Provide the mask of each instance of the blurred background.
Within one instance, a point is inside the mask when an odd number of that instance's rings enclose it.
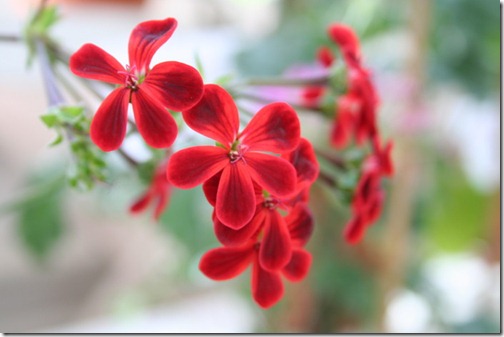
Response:
[[[155,55],[153,63],[166,59],[196,64],[195,54],[201,59],[207,84],[223,76],[278,75],[294,64],[313,63],[318,46],[330,43],[325,30],[329,23],[342,22],[352,26],[361,38],[364,63],[370,68],[381,99],[379,122],[385,139],[394,139],[395,176],[386,182],[386,206],[379,222],[372,227],[361,244],[350,246],[342,239],[343,228],[349,216],[349,207],[322,183],[313,185],[311,205],[317,224],[308,248],[314,258],[309,276],[300,283],[286,284],[286,296],[267,312],[257,307],[251,299],[248,273],[228,282],[214,282],[202,276],[197,267],[200,256],[208,249],[218,246],[210,221],[211,208],[206,203],[200,188],[173,191],[171,202],[159,224],[152,221],[149,213],[131,217],[127,207],[145,188],[131,171],[118,169],[110,184],[85,193],[68,188],[62,177],[70,159],[66,146],[47,147],[56,135],[38,119],[48,108],[38,63],[27,68],[28,50],[22,43],[0,41],[0,102],[0,330],[4,332],[273,332],[430,332],[471,333],[500,332],[500,107],[500,8],[497,1],[449,0],[206,0],[162,0],[97,1],[59,0],[61,19],[51,33],[70,52],[88,41],[102,47],[124,63],[127,59],[127,42],[132,28],[141,21],[175,16],[179,23],[176,33]],[[0,35],[19,35],[38,1],[0,0]],[[327,145],[328,135],[324,121],[301,115],[303,132],[314,144]],[[140,160],[144,152],[132,144],[131,149]]]

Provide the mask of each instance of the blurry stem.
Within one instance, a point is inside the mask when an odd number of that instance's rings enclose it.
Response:
[[[36,39],[35,41],[37,53],[39,59],[46,92],[48,98],[48,102],[50,107],[59,105],[63,103],[64,101],[63,97],[58,89],[56,79],[53,71],[45,45],[42,41]]]
[[[341,157],[330,154],[322,150],[315,148],[314,148],[316,155],[324,159],[335,166],[343,170],[347,169],[347,167],[344,159]]]
[[[121,148],[120,147],[117,151],[120,156],[129,164],[134,168],[136,168],[140,165],[139,164],[136,160],[131,157]]]
[[[378,314],[379,329],[384,333],[387,307],[394,292],[401,288],[403,284],[409,255],[411,223],[415,193],[418,186],[421,171],[418,161],[420,157],[414,136],[405,136],[400,139],[396,139],[397,146],[394,152],[397,170],[392,180],[392,185],[389,202],[390,208],[385,224],[381,245],[381,266],[378,270],[379,301]],[[415,81],[417,87],[406,100],[405,113],[419,113],[419,106],[423,106],[422,90],[425,82],[426,60],[428,49],[428,36],[430,24],[431,0],[412,0],[409,4],[412,13],[410,31],[414,49],[406,69],[409,69],[408,77]]]
[[[276,78],[251,78],[245,81],[236,84],[235,87],[242,86],[299,86],[322,85],[328,85],[328,76],[319,76],[321,77],[307,78],[284,78],[280,77]]]
[[[338,186],[338,184],[335,179],[325,172],[321,170],[319,172],[318,180],[330,187],[333,188],[337,188]]]
[[[263,97],[259,95],[243,92],[231,92],[232,96],[236,99],[245,99],[255,101],[260,103],[269,104],[274,102],[273,100]],[[320,114],[324,115],[324,112],[320,109],[309,108],[301,105],[295,104],[288,102],[289,105],[296,110],[306,112]]]
[[[0,34],[0,42],[18,42],[22,41],[22,37],[17,35],[11,34]]]

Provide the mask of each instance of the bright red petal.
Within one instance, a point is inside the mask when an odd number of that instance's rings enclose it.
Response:
[[[165,107],[175,111],[181,111],[190,108],[200,100],[203,94],[203,81],[199,73],[195,68],[183,63],[172,61],[157,64],[148,74],[140,87],[148,86],[151,91],[155,92],[158,99]]]
[[[308,207],[305,203],[297,203],[296,205],[287,216],[285,219],[288,227],[292,243],[297,246],[304,246],[310,238],[313,231],[314,223],[312,214]]]
[[[167,176],[170,183],[177,187],[185,189],[192,188],[204,182],[220,171],[229,164],[229,159],[225,150],[221,148],[213,146],[197,146],[184,149],[177,152],[170,157],[167,167]]]
[[[136,66],[137,71],[143,73],[147,71],[151,60],[156,51],[171,37],[177,25],[177,21],[173,18],[169,18],[162,20],[154,20],[142,22],[135,27],[131,33],[128,46],[129,60],[131,67]]]
[[[312,257],[310,253],[302,249],[294,249],[292,255],[291,259],[289,262],[282,270],[285,277],[292,282],[296,282],[302,280],[307,274],[311,265]]]
[[[239,247],[222,247],[213,249],[204,254],[199,263],[199,269],[208,277],[214,280],[227,280],[235,277],[243,272],[253,260],[254,256],[253,244],[247,244]]]
[[[337,44],[338,44],[342,51],[344,57],[349,66],[353,67],[358,66],[358,61],[360,53],[359,41],[357,36],[351,28],[345,25],[339,24],[334,24],[329,27],[328,32],[329,37]]]
[[[217,238],[223,245],[228,246],[239,246],[243,244],[254,235],[264,222],[265,216],[264,212],[259,211],[253,216],[252,220],[240,229],[234,230],[224,225],[216,216],[214,219],[214,230]]]
[[[147,144],[155,148],[166,148],[172,145],[176,138],[178,131],[178,129],[175,121],[168,111],[155,99],[142,89],[133,92],[131,98],[136,124],[139,132]]]
[[[275,304],[282,298],[284,291],[283,284],[279,272],[271,272],[264,270],[256,260],[253,266],[251,284],[253,299],[263,308],[268,308]]]
[[[219,220],[225,225],[233,229],[238,230],[247,224],[252,218],[255,212],[256,206],[256,202],[253,184],[248,172],[241,160],[236,163],[227,165],[222,172],[217,194],[216,207],[216,214]]]
[[[285,221],[276,210],[272,210],[267,214],[264,229],[264,235],[259,252],[259,262],[264,269],[271,271],[277,271],[285,266],[290,260],[292,252],[292,247],[289,233]]]
[[[193,130],[219,142],[228,147],[235,141],[238,133],[239,125],[238,110],[230,94],[222,88],[216,85],[210,84],[204,86],[204,93],[202,98],[197,104],[187,111],[183,111],[183,117],[185,121]]]
[[[301,188],[307,185],[311,185],[317,178],[319,173],[319,165],[312,145],[306,138],[301,138],[300,142],[296,149],[288,154],[281,156],[288,160],[294,167],[296,171],[297,175],[297,180],[298,188]]]
[[[126,134],[127,126],[127,114],[130,89],[118,88],[113,91],[107,96],[98,109],[90,125],[90,136],[93,142],[103,151],[112,151],[118,149],[121,145]]]
[[[272,103],[262,108],[252,119],[240,135],[240,141],[248,146],[249,150],[258,150],[279,153],[287,152],[292,150],[297,146],[300,136],[300,125],[298,117],[294,109],[285,103]]]
[[[296,187],[296,172],[293,166],[285,159],[266,154],[260,153],[247,152],[244,157],[251,176],[253,180],[270,193],[279,197],[288,195],[294,192]]]
[[[218,188],[221,175],[221,171],[209,179],[204,182],[202,188],[206,198],[209,203],[210,203],[214,208],[216,204],[217,194]]]
[[[112,56],[97,46],[92,44],[85,44],[70,57],[69,64],[70,70],[75,74],[81,77],[91,79],[117,84],[125,84],[125,76],[120,74],[119,71],[124,71],[124,67]]]

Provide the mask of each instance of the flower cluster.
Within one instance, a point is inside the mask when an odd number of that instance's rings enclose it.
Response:
[[[179,131],[171,112],[181,112],[183,121],[189,128],[215,141],[215,145],[187,147],[173,153],[157,164],[149,188],[129,207],[132,214],[144,211],[152,202],[155,206],[154,219],[158,220],[168,203],[172,186],[187,189],[201,185],[207,200],[214,208],[211,220],[215,234],[222,247],[212,249],[202,256],[199,267],[204,274],[213,280],[228,280],[241,274],[248,266],[252,266],[252,297],[262,308],[270,308],[283,296],[283,278],[292,281],[302,280],[310,268],[312,256],[305,248],[314,228],[314,220],[308,205],[310,188],[319,175],[319,164],[312,144],[301,136],[301,127],[296,111],[287,103],[274,101],[260,107],[245,127],[241,129],[238,108],[232,95],[223,87],[213,84],[204,84],[199,72],[191,66],[176,61],[162,62],[151,68],[150,64],[154,53],[172,36],[177,24],[175,18],[143,22],[133,29],[128,43],[129,65],[123,66],[112,56],[93,44],[86,44],[71,56],[69,63],[72,73],[87,79],[98,80],[114,85],[114,89],[103,101],[92,119],[89,134],[92,141],[105,152],[120,149],[130,122],[134,131],[138,131],[149,146],[156,148],[169,148],[174,142]],[[358,242],[368,226],[378,218],[384,197],[380,184],[381,177],[391,175],[393,170],[390,158],[391,142],[382,147],[376,124],[376,110],[378,99],[367,70],[361,64],[358,39],[349,27],[333,24],[329,29],[330,38],[338,45],[347,68],[347,92],[337,94],[336,115],[330,138],[333,147],[340,148],[349,145],[352,135],[359,146],[370,141],[373,150],[366,160],[352,200],[353,215],[344,235],[349,243]],[[321,111],[322,98],[328,93],[334,95],[331,79],[336,58],[329,47],[321,47],[317,58],[326,71],[326,76],[303,89],[302,98],[304,106]],[[131,102],[135,122],[128,120],[128,107]]]
[[[300,139],[300,125],[296,112],[286,103],[273,103],[265,106],[255,114],[246,127],[239,133],[238,110],[231,96],[220,86],[210,84],[205,86],[203,97],[195,106],[183,113],[184,120],[192,129],[216,141],[216,146],[196,146],[177,151],[170,159],[167,169],[168,178],[172,184],[180,188],[190,188],[202,184],[206,198],[214,208],[213,218],[215,234],[224,247],[213,249],[204,255],[199,266],[205,275],[216,280],[230,279],[241,273],[249,264],[253,264],[252,289],[253,297],[260,306],[267,308],[277,302],[284,292],[280,276],[282,272],[289,280],[300,280],[305,276],[312,258],[303,248],[311,233],[314,222],[306,205],[308,189],[318,176],[318,165],[311,144],[305,139]],[[287,216],[283,217],[279,210],[287,212]]]

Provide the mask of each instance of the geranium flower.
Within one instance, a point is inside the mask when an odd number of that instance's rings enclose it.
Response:
[[[118,85],[104,100],[98,109],[92,121],[90,128],[90,136],[93,142],[104,151],[113,151],[120,147],[126,133],[128,104],[132,104],[136,125],[140,133],[148,145],[157,148],[169,147],[175,140],[177,133],[177,126],[173,118],[167,110],[181,111],[191,107],[201,98],[203,91],[203,82],[197,70],[190,66],[176,61],[163,62],[156,65],[151,69],[150,64],[152,58],[155,53],[172,35],[177,25],[177,21],[171,17],[164,20],[145,21],[136,26],[131,33],[128,46],[129,64],[124,67],[112,56],[100,48],[92,44],[85,44],[71,56],[69,64],[71,71],[75,74],[82,77]]]
[[[156,169],[151,183],[146,192],[139,197],[130,207],[130,212],[135,214],[144,211],[151,203],[155,203],[154,218],[155,220],[159,220],[161,215],[168,204],[170,198],[171,186],[166,176],[166,159]]]
[[[211,84],[205,86],[205,91],[201,100],[192,108],[183,112],[183,117],[189,127],[200,133],[217,141],[217,146],[198,146],[180,150],[172,156],[168,164],[167,175],[172,184],[180,188],[191,188],[203,183],[217,174],[221,173],[217,188],[215,208],[217,218],[224,224],[234,229],[239,229],[249,222],[255,213],[256,201],[253,182],[274,195],[284,196],[294,192],[296,185],[296,173],[294,167],[286,160],[263,152],[281,153],[291,151],[297,146],[300,136],[300,125],[296,112],[286,103],[272,103],[262,108],[252,119],[245,129],[239,133],[238,111],[231,96],[221,87]]]
[[[261,248],[264,243],[264,239],[259,243],[256,236],[240,246],[235,246],[215,248],[204,254],[200,261],[199,268],[209,278],[219,281],[231,279],[242,273],[248,266],[252,264],[252,272],[251,283],[252,295],[255,301],[263,308],[268,308],[275,304],[282,298],[284,291],[282,280],[282,275],[291,281],[296,282],[301,280],[308,274],[312,259],[311,254],[303,248],[304,244],[311,233],[311,229],[302,228],[303,224],[309,224],[305,222],[295,226],[289,227],[290,233],[290,239],[293,244],[291,255],[287,263],[276,270],[269,270],[265,268],[261,260]]]

